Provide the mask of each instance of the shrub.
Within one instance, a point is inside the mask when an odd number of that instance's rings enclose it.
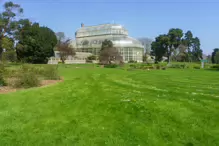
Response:
[[[193,67],[193,69],[201,69],[201,65],[195,64],[191,67]]]
[[[210,68],[215,69],[219,70],[219,64],[215,65],[214,65]]]
[[[93,63],[93,61],[88,59],[86,59],[86,63]]]
[[[37,75],[35,74],[37,73],[31,72],[20,72],[12,85],[13,87],[20,88],[27,88],[36,87],[40,85],[40,81]]]
[[[23,65],[17,70],[13,70],[10,72],[10,76],[9,85],[16,88],[27,88],[36,87],[40,85],[40,81],[39,78],[40,70],[39,72],[38,68],[33,67],[29,65],[25,65],[27,64]]]
[[[130,68],[134,68],[134,69],[138,68],[139,65],[135,64],[132,64],[131,63]]]
[[[154,69],[154,65],[152,64],[147,64],[144,63],[140,64],[133,64],[129,65],[130,68],[137,69],[141,69],[145,70],[150,69]]]
[[[106,68],[116,68],[120,66],[117,64],[108,64],[103,66]]]
[[[2,75],[0,73],[0,87],[3,86],[7,85],[6,84],[6,83]]]
[[[97,57],[94,55],[87,57],[87,60],[92,61],[93,60],[97,60]]]
[[[59,74],[58,73],[58,66],[48,65],[44,67],[41,74],[44,78],[44,79],[51,80],[59,80],[60,78]]]
[[[0,64],[0,86],[5,86],[6,84],[4,77],[6,70],[3,64]]]
[[[176,68],[180,69],[184,68],[184,65],[180,64],[172,64],[168,67],[172,68]]]
[[[3,53],[2,54],[2,60],[12,62],[16,62],[17,60],[17,55],[15,51],[13,50],[9,51],[7,51]]]
[[[127,63],[137,63],[137,61],[131,60]]]
[[[169,68],[173,68],[184,69],[190,68],[190,65],[185,63],[173,63],[175,64],[171,64],[169,67]],[[192,66],[192,68],[193,68],[193,67]]]

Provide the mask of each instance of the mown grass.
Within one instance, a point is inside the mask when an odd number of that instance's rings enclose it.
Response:
[[[0,145],[18,145],[22,146],[27,145],[51,145],[104,146],[102,145],[112,146],[116,145],[123,146],[160,146],[165,145],[178,146],[214,146],[219,145],[219,115],[218,111],[219,107],[219,71],[199,70],[183,70],[177,69],[159,70],[143,71],[139,70],[133,71],[129,71],[118,69],[114,69],[98,68],[94,66],[80,65],[76,66],[72,65],[59,66],[60,73],[64,78],[64,82],[48,87],[30,89],[8,94],[0,95]]]

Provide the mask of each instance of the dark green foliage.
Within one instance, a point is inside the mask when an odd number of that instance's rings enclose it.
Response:
[[[141,63],[143,64],[131,64],[129,67],[132,69],[137,69],[146,70],[161,69],[166,68],[166,65],[164,64],[147,64]]]
[[[103,66],[106,68],[116,68],[120,66],[117,64],[107,64]]]
[[[169,37],[168,36],[164,34],[165,35],[160,35],[157,37],[156,38],[154,42],[153,41],[151,46],[152,50],[152,55],[156,56],[155,57],[155,61],[158,62],[162,61],[162,57],[165,56],[167,56],[168,52],[169,41]]]
[[[181,29],[175,28],[177,29],[170,29],[168,33],[168,34],[159,35],[155,40],[156,41],[152,42],[152,55],[156,56],[155,57],[155,61],[158,62],[162,61],[162,57],[166,57],[168,58],[168,62],[170,62],[171,59],[177,61],[194,61],[199,62],[200,59],[202,59],[202,52],[203,52],[200,47],[200,41],[198,37],[193,38],[193,35],[191,31],[186,32],[184,38],[183,37],[183,32]]]
[[[86,58],[86,60],[87,63],[93,63],[94,60],[97,60],[97,56],[93,55]]]
[[[102,43],[101,51],[102,50],[106,48],[112,48],[113,46],[113,45],[112,41],[108,40],[104,40]]]
[[[192,61],[199,62],[202,58],[202,52],[203,52],[200,48],[200,44],[201,46],[199,38],[195,37],[193,40],[192,47],[192,59],[193,57]]]
[[[217,64],[219,64],[219,51],[217,52],[216,53],[214,57],[214,62]]]
[[[191,62],[192,60],[192,50],[191,46],[192,48],[193,39],[193,35],[191,31],[187,31],[185,34],[185,35],[182,41],[182,44],[186,46],[187,49],[186,60],[187,61]]]
[[[94,55],[90,55],[92,56],[87,57],[87,60],[96,60],[97,58],[98,57]]]
[[[201,64],[193,63],[172,63],[169,67],[168,65],[169,68],[182,69],[201,69]],[[208,68],[210,66],[205,65],[205,68]]]
[[[219,48],[215,48],[213,52],[212,53],[212,63],[216,63],[215,58],[215,57],[217,53],[218,51],[219,53]]]
[[[8,50],[10,51],[3,52],[2,55],[2,59],[3,61],[16,62],[17,60],[17,55],[15,51],[16,50]]]
[[[46,27],[40,27],[38,23],[37,25],[36,23],[30,26],[26,26],[24,27],[25,31],[21,31],[19,36],[20,38],[18,43],[16,47],[17,51],[17,56],[20,61],[23,61],[29,63],[39,64],[46,63],[48,62],[48,58],[54,55],[54,53],[53,49],[56,45],[57,43],[57,39],[55,33],[50,29]]]
[[[6,84],[4,77],[5,77],[4,74],[5,76],[6,70],[3,64],[0,64],[0,87],[3,86],[7,85]]]
[[[137,63],[137,61],[131,60],[127,63]]]
[[[168,62],[170,62],[170,58],[172,54],[174,51],[175,50],[178,48],[181,43],[183,35],[183,31],[181,29],[177,28],[174,28],[170,29],[167,35],[168,35],[169,39],[169,43],[167,55],[168,59]]]
[[[168,67],[171,68],[184,69],[188,68],[189,67],[185,64],[179,64],[181,63],[177,64],[172,64]]]
[[[215,69],[219,70],[219,64],[215,65],[214,65],[210,68]]]

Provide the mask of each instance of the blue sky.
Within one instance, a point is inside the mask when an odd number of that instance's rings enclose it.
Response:
[[[82,22],[86,25],[92,25],[115,22],[124,25],[129,31],[129,35],[133,37],[144,37],[155,38],[158,34],[167,33],[170,28],[182,28],[184,31],[191,30],[195,36],[199,37],[201,41],[201,47],[204,51],[207,54],[211,53],[214,48],[219,47],[219,0],[147,0],[12,0],[12,1],[20,4],[24,9],[24,17],[30,18],[33,21],[37,21],[42,25],[47,26],[54,30],[55,32],[62,31],[70,38],[74,38],[74,34]],[[3,3],[7,0],[0,0],[0,3]]]

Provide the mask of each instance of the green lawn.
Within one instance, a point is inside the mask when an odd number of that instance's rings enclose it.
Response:
[[[164,146],[168,145],[175,146],[215,146],[219,145],[219,71],[197,70],[176,70],[138,71],[127,71],[119,69],[109,69],[97,68],[82,65],[77,68],[74,66],[60,66],[60,74],[64,77],[65,81],[56,85],[46,87],[29,89],[8,94],[0,95],[0,145],[7,146],[51,146],[56,145],[64,146],[68,145],[75,146],[158,146]]]

